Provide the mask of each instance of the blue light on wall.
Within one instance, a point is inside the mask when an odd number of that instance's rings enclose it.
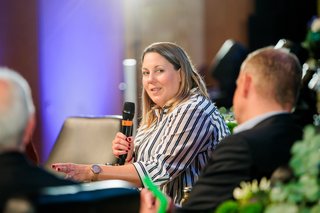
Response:
[[[88,1],[82,0],[55,1],[39,0],[39,10],[40,84],[41,107],[43,136],[42,153],[42,159],[43,163],[47,159],[55,140],[66,117],[80,115],[94,115],[121,114],[122,106],[122,92],[117,88],[123,77],[122,70],[122,66],[124,43],[123,14],[121,1],[115,0],[92,0]]]

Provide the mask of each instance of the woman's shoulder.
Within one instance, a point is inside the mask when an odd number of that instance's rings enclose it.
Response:
[[[201,111],[205,113],[210,113],[210,114],[217,110],[216,106],[206,97],[200,94],[191,94],[189,98],[177,105],[174,111],[179,111],[183,110],[183,111],[187,110],[194,111]]]

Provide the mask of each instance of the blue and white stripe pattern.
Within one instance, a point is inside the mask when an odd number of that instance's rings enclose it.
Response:
[[[155,184],[159,186],[163,192],[170,196],[177,204],[181,202],[184,187],[194,185],[212,152],[221,139],[230,134],[229,130],[218,110],[211,101],[199,94],[193,94],[188,100],[178,105],[172,112],[168,113],[168,109],[159,110],[155,110],[158,120],[148,128],[144,126],[140,127],[135,138],[135,154],[134,165],[140,177],[149,176]]]

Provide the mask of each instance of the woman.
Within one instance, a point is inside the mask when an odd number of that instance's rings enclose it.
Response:
[[[127,138],[124,134],[118,133],[113,142],[113,152],[117,157],[127,153],[126,164],[121,166],[62,164],[53,164],[53,168],[67,174],[67,177],[80,181],[115,179],[121,179],[135,183],[139,188],[143,185],[141,181],[145,176],[149,176],[152,180],[158,186],[177,203],[181,202],[184,187],[191,187],[196,181],[209,156],[221,139],[230,133],[224,121],[216,107],[211,103],[203,81],[195,69],[185,51],[174,43],[165,42],[153,43],[146,48],[142,56],[142,81],[143,85],[142,98],[142,119],[138,130],[135,139],[131,137]]]

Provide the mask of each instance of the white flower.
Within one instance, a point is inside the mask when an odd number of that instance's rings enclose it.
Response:
[[[262,191],[266,191],[270,190],[271,181],[269,180],[265,177],[263,177],[260,182],[259,187]]]
[[[252,193],[256,193],[260,191],[269,191],[270,189],[270,182],[267,178],[263,177],[259,184],[258,181],[256,179],[251,182],[244,182],[244,181],[240,183],[240,187],[236,187],[233,192],[233,195],[235,199],[240,200],[244,200],[249,198],[254,194]]]

